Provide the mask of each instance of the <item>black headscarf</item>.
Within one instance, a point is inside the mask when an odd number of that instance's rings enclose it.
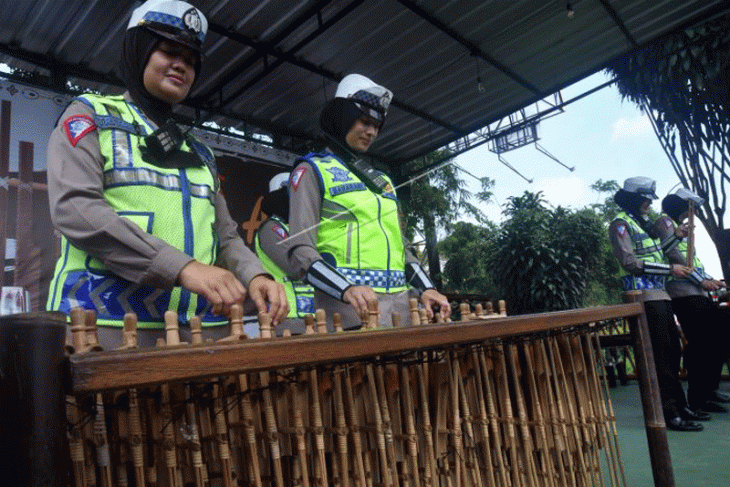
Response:
[[[641,206],[646,201],[652,201],[642,194],[625,191],[624,189],[619,189],[614,196],[614,200],[616,204],[632,217],[640,226],[645,232],[654,238],[653,234],[655,233],[652,228],[652,224],[650,220],[641,213]]]
[[[172,105],[155,97],[144,88],[143,76],[146,65],[152,53],[164,38],[143,27],[134,27],[126,31],[123,48],[122,59],[122,77],[133,100],[148,117],[159,126],[165,123],[172,115]],[[195,66],[196,80],[200,70],[200,55],[198,55]]]
[[[689,210],[689,202],[674,194],[670,194],[662,200],[662,211],[672,218],[676,223],[680,223],[680,216]]]
[[[268,215],[272,216],[276,216],[282,219],[286,223],[288,223],[289,217],[289,203],[288,188],[284,187],[268,193],[264,196],[261,207],[262,211]]]
[[[347,152],[352,152],[352,148],[350,148],[346,141],[346,137],[356,120],[362,115],[362,111],[357,107],[353,101],[342,98],[335,98],[326,104],[320,115],[320,126],[326,135],[332,140],[337,143],[338,148]]]

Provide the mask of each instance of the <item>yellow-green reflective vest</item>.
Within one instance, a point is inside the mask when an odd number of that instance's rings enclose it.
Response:
[[[78,99],[93,108],[103,160],[103,192],[106,202],[121,216],[201,262],[209,265],[215,261],[218,238],[214,230],[216,185],[214,171],[214,157],[212,151],[200,142],[186,141],[181,147],[181,151],[198,153],[202,162],[200,166],[183,168],[157,166],[144,161],[139,147],[144,145],[143,137],[153,131],[153,126],[136,106],[125,101],[122,96],[83,95]],[[194,315],[200,315],[204,326],[225,323],[225,318],[211,315],[207,300],[180,287],[168,290],[135,284],[114,274],[100,261],[74,246],[64,238],[62,242],[62,253],[56,265],[49,292],[48,309],[69,313],[71,308],[79,306],[96,311],[99,325],[123,326],[123,315],[129,312],[136,312],[140,328],[164,328],[163,314],[168,309],[176,311],[181,322],[186,322]]]
[[[283,284],[286,294],[290,309],[287,318],[302,318],[307,314],[315,314],[314,299],[314,289],[312,286],[291,278],[275,263],[261,247],[259,237],[258,231],[255,236],[255,250],[265,270],[274,277],[276,281]],[[275,232],[282,240],[288,237],[288,228],[283,222],[273,216],[269,218],[275,222],[268,227],[269,231]],[[262,227],[258,230],[261,231]]]
[[[617,214],[613,221],[622,220],[627,223],[628,231],[633,243],[634,253],[637,259],[652,263],[666,263],[663,256],[659,242],[651,238],[630,215],[622,211]],[[620,274],[624,290],[664,289],[666,281],[666,276],[653,274],[642,274],[638,275],[632,274],[621,267]]]
[[[318,176],[322,195],[321,217],[317,237],[317,249],[324,260],[335,267],[353,284],[369,286],[377,292],[388,293],[400,292],[407,289],[405,274],[405,251],[400,227],[396,195],[391,181],[386,177],[389,184],[381,195],[369,190],[362,181],[331,153],[308,154],[303,160],[310,163]]]
[[[707,275],[705,273],[704,268],[702,263],[695,252],[693,258],[692,267],[697,271],[698,275],[702,278],[707,278]],[[677,250],[679,251],[686,261],[688,253],[688,244],[686,239],[683,239],[678,242],[677,246]],[[678,281],[689,281],[689,279],[678,279],[671,276],[670,275],[669,280]]]

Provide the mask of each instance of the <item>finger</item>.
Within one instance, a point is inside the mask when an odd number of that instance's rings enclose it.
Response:
[[[268,311],[264,297],[262,295],[261,290],[257,287],[252,287],[249,291],[249,296],[254,302],[257,308],[258,312],[268,313]]]

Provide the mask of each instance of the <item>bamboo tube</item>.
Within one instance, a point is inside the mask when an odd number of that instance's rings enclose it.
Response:
[[[597,419],[594,414],[594,400],[588,387],[588,380],[586,376],[586,368],[580,338],[575,336],[564,336],[563,340],[568,351],[568,357],[571,368],[571,374],[576,392],[577,404],[586,443],[586,453],[589,463],[589,470],[596,484],[604,485],[600,474],[600,455],[598,449],[602,446],[600,437],[597,433],[596,426]]]
[[[505,300],[500,300],[498,301],[499,315],[501,317],[506,317],[507,315],[506,304]]]
[[[385,433],[380,402],[377,387],[377,383],[373,364],[369,362],[365,364],[365,369],[368,382],[368,388],[370,403],[366,400],[365,405],[371,407],[371,412],[375,422],[375,432],[378,455],[378,466],[380,467],[381,483],[387,487],[393,487],[394,480],[389,465],[387,450]],[[377,327],[377,316],[374,323],[369,313],[364,313],[361,317],[363,328],[370,329]]]
[[[72,463],[72,467],[74,479],[74,485],[77,487],[86,487],[88,483],[86,472],[85,457],[83,441],[80,424],[80,416],[76,399],[74,396],[67,396],[66,403],[66,411],[68,420],[70,424],[69,437],[70,458]]]
[[[319,395],[319,382],[317,369],[314,368],[309,371],[309,378],[310,382],[309,386],[310,404],[311,426],[315,441],[316,456],[314,466],[314,484],[318,487],[324,487],[326,483],[327,470],[325,452],[325,446],[321,405]],[[314,334],[314,319],[308,314],[305,318],[305,334],[309,335]]]
[[[483,439],[483,460],[486,472],[486,483],[487,487],[496,487],[496,483],[494,467],[492,459],[492,444],[489,429],[489,419],[487,415],[487,411],[485,395],[485,391],[480,363],[476,346],[472,346],[470,349],[472,364],[474,369],[475,391],[479,416],[479,420],[480,428]]]
[[[481,303],[476,303],[475,306],[474,311],[474,315],[477,317],[481,317],[484,315],[484,311]]]
[[[232,474],[232,469],[230,451],[228,437],[228,428],[225,421],[223,388],[218,384],[213,384],[214,398],[214,416],[215,436],[218,446],[218,453],[220,461],[221,473],[224,487],[232,487],[234,484]]]
[[[85,310],[85,326],[87,347],[86,351],[102,351],[103,347],[98,343],[97,326],[97,316],[95,310]]]
[[[497,399],[495,397],[497,387],[498,388],[495,370],[494,363],[491,357],[487,357],[485,352],[482,349],[479,354],[479,361],[486,399],[487,415],[494,444],[493,452],[494,452],[499,474],[499,481],[498,485],[511,485],[508,469],[507,461],[505,457],[506,449],[503,445],[502,436],[498,421]],[[514,462],[514,456],[510,459]]]
[[[161,396],[161,413],[163,421],[163,442],[164,458],[168,484],[173,487],[182,487],[177,481],[178,477],[177,470],[178,469],[176,448],[175,427],[171,404],[171,400],[170,385],[165,383],[160,386]],[[169,310],[165,312],[164,317],[166,332],[166,341],[165,346],[174,346],[180,344],[179,336],[178,317],[175,312]]]
[[[354,453],[354,463],[357,482],[357,487],[368,487],[366,471],[364,462],[365,456],[363,451],[359,424],[353,390],[353,385],[350,373],[350,366],[346,366],[343,377],[345,386],[346,410],[348,414],[350,429],[350,434],[352,441]],[[333,318],[334,325],[337,330],[337,312]]]
[[[248,464],[249,482],[256,487],[262,487],[261,474],[255,428],[254,427],[254,417],[253,408],[250,395],[248,375],[244,374],[238,374],[238,386],[241,399],[240,403],[241,413],[243,420],[243,430],[248,453]]]
[[[525,465],[526,475],[528,480],[527,485],[542,485],[538,479],[537,469],[535,463],[535,455],[534,446],[532,440],[532,435],[529,428],[526,410],[526,402],[524,397],[521,379],[521,371],[516,357],[517,353],[515,344],[508,344],[505,350],[508,360],[508,364],[512,379],[515,396],[515,403],[517,407],[519,428],[521,433],[523,446],[522,450],[525,461]]]
[[[618,486],[617,470],[612,445],[609,439],[608,420],[605,407],[605,403],[599,382],[595,358],[590,340],[590,335],[595,335],[595,333],[591,333],[582,337],[578,337],[580,350],[586,377],[587,386],[593,399],[594,413],[596,420],[596,429],[603,447],[608,474],[613,487]],[[583,342],[585,338],[585,347]],[[599,466],[601,465],[599,457]]]
[[[415,420],[413,412],[414,407],[413,404],[411,391],[412,389],[411,384],[412,380],[408,369],[404,367],[399,367],[399,372],[401,383],[401,399],[403,403],[402,408],[405,415],[406,429],[406,444],[407,450],[410,482],[413,486],[417,487],[421,485],[419,471],[418,443],[415,426]]]
[[[72,337],[73,347],[76,353],[82,353],[88,350],[88,346],[86,330],[86,323],[85,310],[80,307],[75,307],[70,310],[70,329]]]
[[[461,365],[455,370],[462,414],[462,424],[466,431],[466,435],[463,443],[465,452],[465,463],[473,485],[478,486],[483,485],[479,464],[476,453],[476,438],[473,426],[473,422],[469,405],[469,399],[464,382],[463,374],[461,372]]]
[[[449,351],[450,358],[448,362],[449,370],[449,394],[451,413],[451,436],[454,454],[455,485],[462,486],[462,478],[465,478],[466,467],[465,462],[465,456],[463,447],[462,428],[459,404],[459,392],[457,370],[460,368],[454,351]],[[448,463],[448,457],[446,457],[443,462]]]
[[[411,326],[421,325],[420,315],[418,311],[418,299],[414,298],[409,298],[409,309],[411,322]]]
[[[292,437],[294,444],[294,450],[298,456],[293,460],[292,479],[294,485],[300,485],[303,487],[309,487],[308,456],[307,444],[305,432],[305,427],[302,413],[301,386],[301,382],[297,380],[289,382],[287,389],[291,411],[290,410],[292,425],[295,431]],[[283,333],[284,337],[290,336],[290,330],[286,329]],[[294,370],[289,372],[293,374]]]
[[[189,384],[185,384],[186,400],[186,408],[187,420],[189,427],[189,437],[192,465],[193,477],[196,487],[203,487],[206,483],[206,471],[203,463],[202,450],[198,428],[197,408],[193,400],[192,386]]]
[[[261,384],[267,430],[266,436],[271,454],[271,459],[273,464],[275,485],[278,487],[284,487],[282,464],[279,441],[279,434],[272,396],[270,388],[270,375],[268,371],[259,372],[259,379]],[[270,314],[263,312],[259,312],[258,317],[261,339],[271,339],[273,330]]]
[[[527,465],[521,464],[525,471],[523,472],[520,465],[521,453],[515,430],[515,420],[513,414],[513,408],[509,388],[509,382],[504,349],[502,344],[499,343],[495,346],[498,353],[498,360],[495,367],[495,377],[499,391],[498,397],[501,399],[500,404],[502,413],[502,417],[505,422],[505,433],[507,446],[511,463],[510,467],[512,480],[512,484],[516,487],[524,485],[522,478],[523,473],[526,474]]]
[[[392,424],[389,405],[389,395],[386,391],[384,375],[385,371],[383,365],[377,365],[375,369],[376,386],[378,401],[380,408],[380,416],[382,420],[382,426],[385,442],[385,448],[387,464],[390,471],[390,478],[394,485],[399,485],[398,481],[399,477],[396,462],[396,456]],[[377,300],[369,300],[367,304],[368,310],[368,322],[366,328],[370,330],[377,329],[378,325],[379,308]],[[368,365],[372,368],[372,363]]]
[[[539,358],[540,369],[544,374],[544,380],[540,380],[537,384],[542,385],[541,396],[547,397],[556,451],[556,461],[559,471],[563,474],[561,478],[563,486],[573,486],[577,485],[575,464],[568,445],[569,441],[568,432],[562,404],[561,396],[558,391],[558,381],[555,376],[556,372],[548,353],[551,338],[540,340],[536,342]]]
[[[118,349],[123,350],[135,349],[138,348],[137,323],[137,316],[133,313],[125,313],[123,320],[123,327],[122,346]]]
[[[145,487],[144,457],[140,407],[137,392],[134,388],[129,391],[129,410],[128,419],[129,439],[132,461],[135,477],[135,485],[141,487]]]
[[[553,339],[548,342],[551,349],[551,365],[554,371],[555,386],[558,393],[558,400],[559,410],[563,409],[561,415],[572,430],[572,436],[567,437],[574,439],[575,452],[574,456],[577,461],[576,478],[584,484],[589,484],[590,480],[586,477],[588,470],[585,461],[582,438],[582,434],[571,394],[569,380],[565,373],[562,361],[562,355],[558,343],[558,339]]]
[[[337,448],[340,483],[343,487],[350,487],[350,474],[348,444],[348,431],[342,383],[346,380],[343,367],[338,365],[333,368],[333,399],[335,422],[335,432],[337,443]],[[333,318],[333,325],[335,332],[342,329],[342,319],[338,312]],[[319,321],[324,321],[324,329],[319,333],[326,333],[326,322],[323,310]]]
[[[199,316],[194,316],[190,318],[190,323],[191,343],[194,345],[199,345],[203,343],[203,339],[202,328],[201,320]]]
[[[97,466],[98,466],[101,479],[101,485],[104,487],[112,487],[113,483],[109,443],[107,433],[104,403],[102,393],[95,394],[96,408],[96,412],[94,420],[94,441],[96,448]]]
[[[614,463],[618,465],[621,478],[621,485],[627,485],[627,483],[624,466],[620,456],[620,452],[618,442],[618,435],[616,425],[616,421],[611,400],[602,402],[605,407],[607,403],[607,418],[611,431],[611,441],[607,442],[613,446],[614,456]],[[601,345],[597,334],[591,334],[593,340],[596,353],[600,366],[602,376],[605,378],[606,376],[605,364],[601,353]],[[606,379],[602,381],[603,387],[603,391],[607,398],[611,398]],[[593,358],[592,363],[596,363],[596,358]],[[595,349],[590,347],[592,351]]]
[[[488,301],[485,304],[485,314],[488,316],[492,316],[494,313],[493,306],[492,302]]]
[[[420,322],[422,324],[428,324],[429,322],[427,312],[425,308],[419,308],[418,310]]]
[[[153,397],[147,397],[144,401],[144,413],[145,419],[144,423],[146,428],[147,446],[147,457],[145,475],[145,483],[151,487],[156,486],[158,481],[156,464],[157,457],[155,453],[156,447],[161,443],[160,439],[159,416],[155,414],[156,410]],[[164,346],[164,340],[161,345]]]
[[[524,358],[525,370],[523,377],[527,378],[530,395],[534,421],[537,423],[536,437],[537,449],[539,453],[536,460],[541,468],[542,485],[549,487],[555,486],[555,476],[549,450],[547,439],[547,434],[541,401],[541,397],[538,391],[536,380],[536,371],[533,365],[533,360],[534,350],[533,345],[523,342],[522,345],[522,350]]]

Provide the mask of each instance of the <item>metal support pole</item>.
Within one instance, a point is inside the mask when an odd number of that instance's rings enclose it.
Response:
[[[675,484],[666,428],[663,413],[655,364],[646,316],[644,312],[639,317],[630,319],[630,325],[635,357],[637,379],[639,383],[651,464],[655,487],[675,487]],[[625,302],[643,302],[641,291],[624,292],[623,297]]]

